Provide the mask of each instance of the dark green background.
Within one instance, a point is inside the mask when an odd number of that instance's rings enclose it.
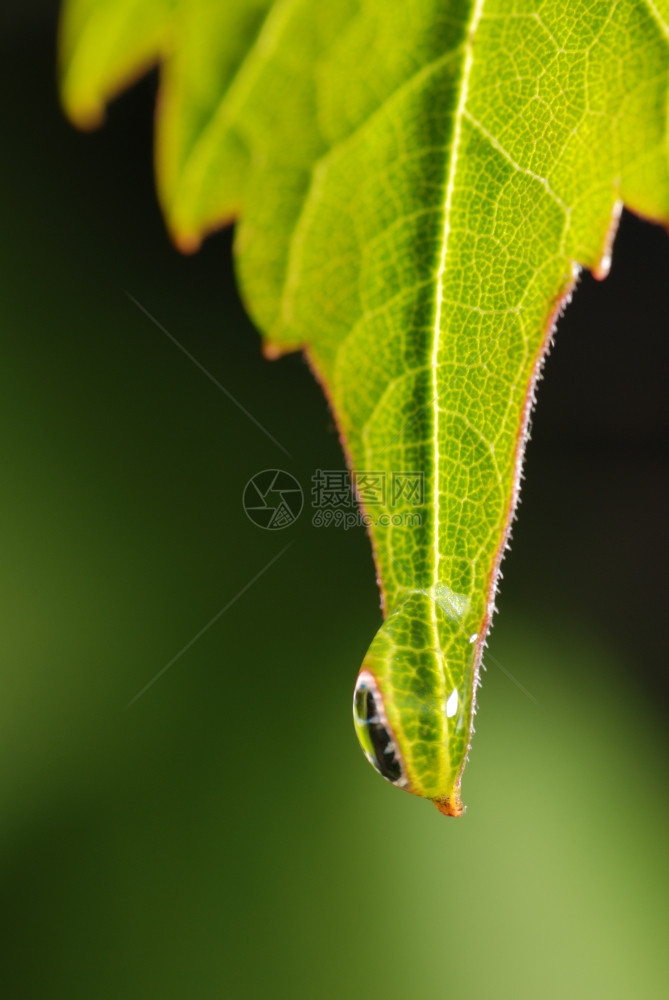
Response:
[[[475,741],[463,788],[468,811],[462,821],[444,820],[431,806],[394,790],[375,775],[358,750],[350,717],[351,686],[380,616],[373,567],[365,532],[310,528],[308,511],[286,532],[262,532],[245,519],[240,497],[248,477],[265,467],[283,466],[308,487],[315,468],[341,468],[342,458],[323,397],[300,356],[266,363],[233,286],[229,233],[216,236],[193,258],[183,258],[167,243],[150,177],[154,77],[116,103],[102,132],[80,136],[59,115],[54,85],[54,5],[6,7],[2,16],[0,314],[1,595],[0,670],[0,869],[3,919],[0,989],[2,997],[89,1000],[252,998],[403,1000],[449,998],[651,998],[665,996],[667,968],[666,614],[667,604],[669,240],[661,230],[626,217],[611,279],[600,286],[586,278],[560,328],[539,397],[512,553],[507,557],[490,652],[533,696],[533,701],[491,660],[483,680]],[[290,461],[133,305],[124,292],[133,294],[292,453]],[[123,707],[289,541],[291,547],[130,710]]]

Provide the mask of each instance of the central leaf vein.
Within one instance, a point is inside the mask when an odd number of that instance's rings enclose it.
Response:
[[[442,310],[449,241],[451,230],[451,216],[460,146],[462,138],[462,124],[467,104],[469,80],[473,64],[473,48],[476,31],[482,15],[485,0],[475,0],[464,48],[464,58],[458,102],[455,110],[450,150],[448,159],[440,259],[437,277],[435,311],[431,357],[431,381],[433,416],[433,567],[432,588],[434,596],[440,584],[440,506],[441,502],[440,457],[439,356],[442,322]],[[437,606],[433,599],[431,624],[442,685],[441,696],[445,715],[447,698],[450,692],[446,690],[446,667],[442,650],[437,617]]]

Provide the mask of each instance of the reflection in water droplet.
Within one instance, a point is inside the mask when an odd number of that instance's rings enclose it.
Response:
[[[371,675],[363,670],[359,676],[354,695],[353,713],[355,726],[359,741],[365,755],[374,768],[387,780],[400,787],[406,787],[408,783],[402,765],[398,750],[385,720],[381,696]]]

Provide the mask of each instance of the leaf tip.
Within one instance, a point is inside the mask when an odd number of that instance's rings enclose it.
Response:
[[[198,251],[202,244],[202,240],[199,235],[193,232],[181,231],[180,232],[172,230],[170,233],[171,239],[178,250],[185,255],[192,255]]]
[[[106,119],[106,109],[104,101],[97,101],[91,98],[86,99],[81,94],[77,96],[69,91],[65,83],[61,88],[60,100],[62,109],[69,122],[75,127],[84,132],[91,132],[103,125]]]
[[[459,790],[454,789],[450,797],[442,799],[432,799],[435,806],[442,815],[458,818],[464,814],[465,808],[460,798]]]
[[[186,211],[177,194],[168,199],[165,195],[161,199],[163,212],[167,222],[167,226],[170,237],[177,249],[183,253],[189,255],[198,251],[207,237],[220,230],[228,227],[234,223],[238,216],[237,212],[225,212],[224,214],[199,217],[190,211]],[[160,165],[157,171],[159,188],[166,186],[160,183]]]
[[[281,348],[275,343],[264,341],[262,347],[262,354],[266,360],[277,360],[282,354]]]

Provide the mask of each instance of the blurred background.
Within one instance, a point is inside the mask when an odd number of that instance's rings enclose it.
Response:
[[[229,232],[214,236],[194,258],[181,257],[167,241],[153,191],[151,151],[155,74],[116,102],[102,131],[85,136],[68,127],[57,106],[54,62],[56,3],[4,1],[1,25],[0,455],[1,628],[0,633],[0,889],[4,928],[0,942],[0,990],[5,997],[92,1000],[255,998],[401,1000],[420,998],[657,998],[667,995],[667,650],[666,645],[669,478],[669,240],[661,228],[624,217],[610,278],[599,285],[586,276],[560,326],[539,392],[523,495],[504,574],[463,793],[468,810],[462,821],[444,820],[429,804],[396,792],[365,764],[354,735],[349,709],[355,675],[381,617],[369,545],[363,529],[312,528],[307,513],[285,531],[261,531],[245,517],[240,496],[249,477],[264,468],[284,467],[308,489],[314,470],[343,467],[325,400],[300,355],[268,363],[235,292]],[[291,454],[288,459],[125,294],[133,295]],[[220,611],[234,601],[141,697],[125,707]]]

